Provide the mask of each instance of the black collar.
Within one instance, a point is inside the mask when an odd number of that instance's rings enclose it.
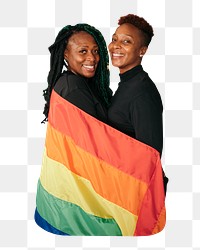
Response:
[[[120,78],[120,81],[123,82],[127,81],[132,78],[140,72],[143,71],[142,65],[138,65],[133,68],[127,71],[122,74],[119,74]]]

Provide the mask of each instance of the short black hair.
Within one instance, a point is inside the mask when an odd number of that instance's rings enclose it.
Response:
[[[121,16],[119,20],[118,21],[118,25],[121,25],[125,23],[129,23],[133,25],[140,30],[143,36],[143,45],[148,47],[149,43],[150,45],[151,40],[154,35],[153,29],[151,25],[143,18],[133,14],[129,14],[125,16]]]

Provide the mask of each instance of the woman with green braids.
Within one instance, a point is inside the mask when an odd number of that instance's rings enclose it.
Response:
[[[61,96],[70,102],[91,115],[106,122],[106,109],[108,106],[112,93],[111,89],[109,87],[108,52],[105,41],[100,31],[90,25],[81,23],[74,26],[69,25],[65,27],[60,31],[55,40],[55,43],[48,48],[51,54],[50,65],[50,69],[48,77],[48,88],[44,92],[44,97],[46,102],[44,112],[45,118],[43,122],[47,121],[48,117],[50,98],[53,89]],[[64,65],[68,69],[62,73]]]
[[[56,121],[56,118],[48,119],[49,117],[50,110],[55,110],[53,101],[51,99],[52,93],[55,93],[64,99],[90,115],[104,122],[107,122],[107,109],[112,95],[112,91],[109,87],[109,71],[108,67],[109,61],[106,43],[100,31],[93,27],[87,24],[82,23],[74,26],[68,25],[63,28],[58,34],[53,45],[49,46],[50,56],[50,69],[47,80],[48,80],[48,87],[43,92],[45,102],[44,112],[45,118],[42,123],[48,122],[45,150],[48,155],[48,149],[47,142],[49,138],[48,128],[53,124],[52,120]],[[45,202],[45,198],[40,199],[40,192],[38,187],[37,196],[37,207],[35,211],[35,221],[40,227],[54,234],[67,235],[68,233],[60,231],[58,226],[56,227],[49,223],[47,218],[45,216],[41,216],[42,212],[41,208]],[[58,154],[61,152],[53,141],[52,145],[54,151]],[[57,178],[57,186],[62,182],[61,178]],[[50,177],[55,180],[54,174]],[[48,209],[46,209],[47,216],[49,214]],[[65,66],[67,70],[62,70]],[[48,173],[50,168],[49,163],[48,168]],[[60,111],[56,109],[55,113]],[[45,169],[43,165],[41,169]],[[41,176],[39,182],[40,182],[42,178]]]

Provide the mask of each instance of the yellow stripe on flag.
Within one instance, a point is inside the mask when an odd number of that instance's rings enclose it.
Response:
[[[86,212],[93,215],[104,218],[111,218],[115,219],[121,230],[123,235],[133,235],[137,221],[137,217],[125,209],[107,200],[95,192],[89,180],[77,175],[72,172],[65,166],[60,163],[49,158],[46,154],[46,149],[43,158],[43,162],[41,174],[40,179],[43,186],[48,192],[56,197],[61,199],[75,204],[79,206]]]

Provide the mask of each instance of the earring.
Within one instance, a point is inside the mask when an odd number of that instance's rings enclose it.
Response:
[[[142,53],[140,56],[141,57],[143,57]]]
[[[66,59],[64,59],[64,64],[67,69],[68,67],[68,63]]]

